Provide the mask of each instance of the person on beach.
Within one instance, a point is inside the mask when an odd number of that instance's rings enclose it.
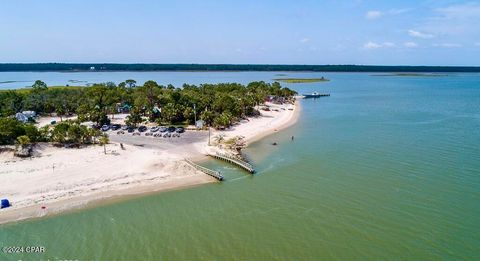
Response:
[[[294,136],[291,136],[291,140],[293,141],[294,140]]]

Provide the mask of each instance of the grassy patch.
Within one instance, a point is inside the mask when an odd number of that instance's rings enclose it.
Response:
[[[286,83],[304,83],[321,82],[325,82],[330,81],[330,80],[323,77],[319,78],[277,78],[272,80]]]

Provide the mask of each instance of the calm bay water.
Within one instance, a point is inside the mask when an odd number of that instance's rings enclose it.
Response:
[[[254,177],[221,162],[209,161],[203,165],[221,170],[228,177],[226,182],[132,199],[113,204],[43,219],[0,226],[0,246],[23,245],[42,245],[48,250],[44,255],[7,255],[0,253],[0,260],[48,258],[90,260],[308,260],[334,259],[345,260],[480,260],[480,74],[454,74],[447,77],[383,77],[350,73],[286,73],[293,77],[312,77],[327,76],[332,82],[288,85],[300,92],[322,91],[332,93],[331,97],[315,100],[303,100],[301,118],[295,126],[259,141],[245,151],[259,171]],[[98,78],[89,78],[91,73],[75,73],[76,78],[91,81],[119,81],[129,78],[144,80],[153,79],[165,84],[172,83],[177,86],[183,83],[270,81],[276,72],[151,73],[104,73]],[[31,78],[44,80],[50,85],[64,83],[57,79],[59,73],[42,73]],[[26,79],[34,73],[11,73],[17,76],[9,78],[0,72],[0,81]]]
[[[28,87],[32,85],[35,81],[40,79],[45,82],[48,86],[62,86],[66,85],[75,86],[85,86],[89,84],[107,82],[113,82],[117,84],[128,79],[135,79],[140,85],[146,81],[153,80],[163,85],[171,84],[177,87],[181,87],[185,83],[191,84],[214,83],[236,82],[244,84],[248,84],[249,82],[259,80],[270,81],[275,78],[279,78],[278,74],[285,74],[281,72],[186,72],[97,72],[93,71],[91,72],[0,72],[0,89],[12,89]],[[307,73],[295,74],[296,75],[305,75],[308,77],[313,74]]]

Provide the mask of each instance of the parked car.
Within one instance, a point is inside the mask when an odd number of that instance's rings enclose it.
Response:
[[[176,128],[172,126],[171,126],[169,127],[168,128],[168,132],[172,133],[175,132]]]
[[[103,125],[101,128],[101,130],[105,132],[109,130],[110,128],[111,127],[107,125]]]
[[[185,132],[185,129],[183,127],[180,127],[176,128],[176,130],[177,133],[181,133]]]
[[[129,126],[127,125],[125,125],[120,128],[125,131],[129,129]]]
[[[109,127],[113,130],[117,130],[121,128],[121,125],[119,124],[113,124]]]
[[[147,127],[145,126],[140,126],[139,128],[138,126],[138,131],[141,132],[145,132],[147,129]]]
[[[160,126],[159,129],[160,132],[165,132],[169,129],[168,128],[164,126]]]
[[[130,133],[133,133],[135,130],[135,128],[133,127],[128,127],[127,131]]]
[[[153,127],[151,127],[150,132],[153,132],[151,133],[156,132],[159,130],[159,127],[155,126]]]

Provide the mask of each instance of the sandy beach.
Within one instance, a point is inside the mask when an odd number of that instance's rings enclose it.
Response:
[[[261,110],[261,117],[255,118],[250,118],[247,122],[246,120],[235,126],[233,126],[229,129],[224,131],[213,131],[214,135],[224,134],[226,139],[238,136],[243,136],[247,144],[254,142],[264,137],[291,126],[297,122],[301,107],[299,101],[296,101],[295,105],[283,105],[268,103],[267,104],[271,111],[265,111]]]
[[[216,180],[185,163],[184,158],[200,158],[213,149],[207,145],[208,131],[191,131],[176,140],[158,139],[151,137],[110,134],[111,143],[107,145],[107,155],[103,151],[103,147],[96,145],[78,149],[58,148],[48,144],[38,144],[34,157],[26,159],[14,157],[12,152],[0,152],[0,198],[8,198],[13,205],[9,208],[0,210],[0,223],[46,216],[110,200],[114,200],[125,196],[176,189],[213,182]],[[226,138],[241,136],[249,143],[287,127],[295,123],[300,111],[298,100],[294,106],[269,104],[271,111],[261,111],[261,116],[243,122],[224,131],[212,131],[212,137],[223,133]],[[119,146],[123,142],[124,150]]]

